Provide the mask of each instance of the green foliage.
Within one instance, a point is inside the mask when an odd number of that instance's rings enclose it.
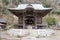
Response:
[[[17,1],[18,3],[18,0],[16,1],[17,0],[12,0],[12,1],[14,5],[18,5]]]
[[[60,10],[54,10],[53,9],[52,14],[55,14],[60,15]]]
[[[0,13],[2,11],[2,7],[0,5]]]
[[[55,18],[48,16],[50,17],[48,17],[44,20],[46,21],[48,25],[56,25],[56,21]]]
[[[16,5],[18,5],[18,3],[24,1],[22,0],[2,0],[3,4],[8,5],[9,3],[10,2],[11,2]]]
[[[9,0],[2,0],[2,1],[6,6],[9,2]]]
[[[43,0],[42,3],[44,6],[45,7],[51,7],[51,3],[49,3],[45,0]]]

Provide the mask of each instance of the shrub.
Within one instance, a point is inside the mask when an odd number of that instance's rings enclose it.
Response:
[[[50,17],[45,18],[46,23],[50,26],[51,25],[56,25],[56,21],[55,18],[48,16]]]

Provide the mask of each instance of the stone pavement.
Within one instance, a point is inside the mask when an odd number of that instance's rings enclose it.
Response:
[[[28,36],[19,38],[10,36],[5,33],[4,31],[2,32],[0,32],[0,40],[60,40],[60,30],[55,30],[55,34],[51,36],[47,37],[37,37],[39,38],[35,37],[32,37]]]

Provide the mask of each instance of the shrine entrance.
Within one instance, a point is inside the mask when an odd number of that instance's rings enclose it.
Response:
[[[25,24],[28,29],[33,29],[35,24],[35,17],[33,16],[26,16],[25,19],[26,17]]]

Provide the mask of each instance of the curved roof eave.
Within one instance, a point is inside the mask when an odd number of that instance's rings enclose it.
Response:
[[[8,8],[8,10],[13,10],[11,11],[17,10],[15,11],[22,10],[26,10],[24,9],[18,9],[12,8]],[[36,10],[42,10],[40,11],[45,10],[52,10],[52,8],[45,8],[41,9],[33,9]]]

